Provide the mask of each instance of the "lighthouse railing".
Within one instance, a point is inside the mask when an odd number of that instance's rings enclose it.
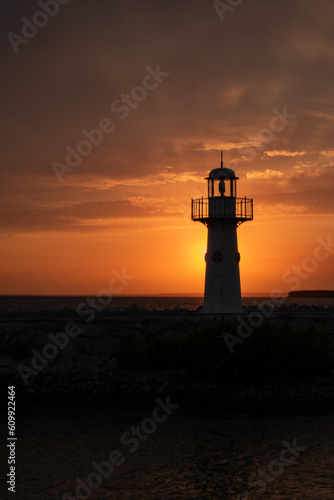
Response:
[[[205,198],[203,197],[198,199],[192,199],[191,212],[191,219],[196,220],[205,221],[211,217],[226,218],[235,218],[241,221],[253,219],[253,199],[228,197],[215,197]]]

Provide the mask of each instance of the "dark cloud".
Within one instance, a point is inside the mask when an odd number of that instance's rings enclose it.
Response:
[[[334,4],[329,0],[286,0],[271,2],[262,0],[244,1],[221,22],[211,2],[183,0],[179,2],[133,1],[129,2],[72,0],[43,28],[16,55],[7,39],[0,50],[7,67],[1,81],[2,113],[2,164],[1,175],[2,203],[7,207],[5,228],[56,230],[76,227],[80,221],[115,213],[119,217],[154,215],[154,209],[133,206],[130,201],[124,200],[116,206],[100,198],[101,194],[79,203],[83,195],[80,187],[73,188],[73,176],[79,182],[91,180],[147,177],[161,167],[173,166],[177,172],[193,171],[202,175],[214,166],[220,144],[232,144],[225,158],[240,158],[239,147],[269,124],[273,108],[283,109],[285,105],[297,117],[285,130],[275,135],[268,149],[315,152],[318,159],[320,151],[332,148],[333,112],[333,28]],[[75,148],[82,138],[82,130],[96,128],[103,117],[111,117],[117,128],[59,185],[51,166],[52,161],[64,162],[68,145]],[[154,68],[158,65],[170,75],[122,121],[109,109],[112,102],[142,83],[148,65]],[[1,28],[4,39],[9,31],[20,33],[23,15],[30,19],[39,8],[37,2],[14,1],[4,7]],[[246,168],[254,170],[276,169],[293,174],[298,158],[276,158],[269,161],[261,152]],[[315,210],[321,206],[324,193],[316,187],[320,177],[315,177],[312,196],[305,185],[299,201],[310,196]],[[48,204],[69,204],[71,200],[78,204],[57,209]],[[289,193],[280,199],[292,203]]]
[[[288,218],[289,214],[293,215],[298,214],[307,216],[308,215],[334,215],[333,190],[331,189],[315,189],[313,190],[306,190],[302,192],[286,193],[279,193],[257,194],[254,198],[254,203],[260,205],[262,213],[266,211],[266,207],[269,207],[270,215],[274,215],[276,206],[282,207],[277,211],[277,216],[282,214]]]
[[[114,223],[121,219],[132,219],[134,224],[136,220],[155,218],[167,218],[182,215],[182,208],[179,204],[171,202],[167,205],[157,199],[156,200],[141,198],[142,199],[127,200],[74,203],[70,203],[63,206],[55,206],[49,205],[39,206],[8,205],[3,211],[0,218],[0,226],[4,231],[19,232],[42,232],[65,231],[84,232],[119,227],[121,226]],[[106,220],[111,223],[102,222]]]

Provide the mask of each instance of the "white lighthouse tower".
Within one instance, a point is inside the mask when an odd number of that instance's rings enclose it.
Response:
[[[208,198],[192,199],[192,220],[201,222],[208,227],[207,252],[205,256],[206,266],[204,306],[201,312],[218,314],[223,313],[235,313],[242,312],[239,266],[240,256],[237,241],[237,227],[243,222],[253,220],[253,199],[243,198],[237,198],[237,178],[233,170],[223,167],[223,160],[220,167],[212,170],[207,178],[208,184]]]

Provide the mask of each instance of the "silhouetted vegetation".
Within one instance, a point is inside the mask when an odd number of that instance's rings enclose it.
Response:
[[[331,339],[329,334],[318,331],[312,326],[302,330],[287,322],[281,325],[265,322],[254,330],[252,334],[240,344],[234,344],[235,353],[231,354],[227,347],[223,336],[224,331],[237,336],[237,324],[233,322],[221,322],[199,330],[182,334],[170,332],[162,333],[149,339],[141,340],[134,335],[123,340],[116,351],[115,355],[121,366],[136,369],[146,369],[154,371],[165,369],[188,369],[194,379],[204,379],[221,383],[246,382],[266,383],[279,379],[288,377],[301,378],[309,378],[329,376],[334,365],[331,349]]]

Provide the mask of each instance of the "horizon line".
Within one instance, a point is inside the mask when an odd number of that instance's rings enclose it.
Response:
[[[185,297],[183,298],[192,297],[200,297],[204,298],[204,292],[176,292],[174,293],[145,293],[131,294],[111,295],[111,297],[118,297],[116,298],[125,297]],[[0,298],[3,297],[47,297],[51,298],[60,297],[92,297],[96,296],[96,293],[92,294],[28,294],[24,294],[16,293],[14,294],[0,294]],[[271,297],[271,292],[245,292],[241,297]],[[282,292],[282,296],[287,296],[289,292]]]

